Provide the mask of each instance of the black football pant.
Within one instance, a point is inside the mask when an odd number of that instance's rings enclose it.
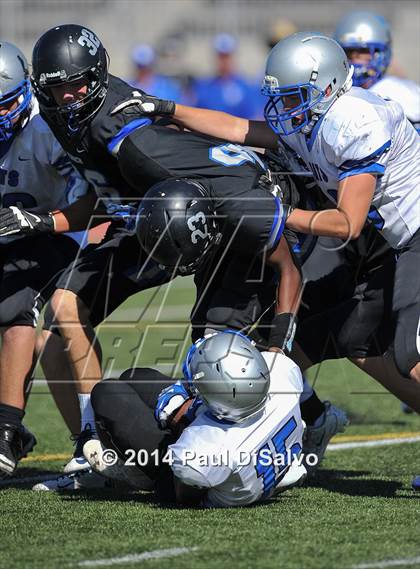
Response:
[[[166,387],[172,384],[174,380],[151,368],[135,368],[124,371],[119,380],[108,379],[101,382],[94,387],[91,396],[92,405],[95,412],[97,431],[100,439],[104,446],[115,450],[124,462],[130,458],[130,453],[125,452],[131,449],[137,454],[142,448],[145,456],[149,457],[149,462],[145,465],[139,465],[146,475],[156,482],[165,479],[171,479],[171,471],[168,465],[160,465],[155,451],[159,450],[159,455],[163,456],[168,445],[175,441],[174,437],[167,431],[160,430],[154,417],[154,410],[159,393]]]

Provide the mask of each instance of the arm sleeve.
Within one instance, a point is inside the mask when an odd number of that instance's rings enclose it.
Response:
[[[339,181],[347,177],[364,173],[369,173],[380,176],[384,174],[389,157],[389,152],[391,145],[391,133],[389,125],[382,120],[373,106],[364,100],[354,101],[349,111],[349,116],[338,120],[336,116],[332,121],[328,122],[323,130],[323,143],[325,155],[330,162],[334,163],[339,170]]]

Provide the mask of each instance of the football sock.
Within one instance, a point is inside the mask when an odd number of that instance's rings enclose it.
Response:
[[[325,405],[321,402],[314,391],[313,394],[305,401],[300,403],[301,414],[303,419],[307,425],[312,425],[318,426],[322,421],[322,417],[324,413],[325,409]]]
[[[95,425],[95,417],[92,405],[91,404],[91,399],[90,394],[84,394],[78,393],[79,402],[81,418],[81,428],[82,432],[86,427],[89,424],[93,432],[97,431],[96,430]]]
[[[301,404],[306,401],[313,395],[314,391],[312,387],[306,378],[307,377],[303,374],[302,373],[303,381],[303,391],[300,397],[300,404]]]
[[[22,420],[25,414],[25,411],[10,405],[4,404],[0,404],[0,423],[7,423],[17,427],[21,427]]]

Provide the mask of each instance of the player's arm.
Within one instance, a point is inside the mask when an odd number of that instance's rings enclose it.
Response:
[[[269,347],[271,351],[285,350],[286,348],[290,353],[296,326],[296,315],[299,306],[302,289],[302,281],[300,269],[296,264],[288,245],[284,236],[282,236],[278,245],[274,252],[268,257],[267,262],[270,265],[277,271],[280,276],[276,302],[276,313],[272,323],[272,328],[269,341]]]
[[[16,234],[21,234],[25,235],[45,233],[62,233],[72,231],[80,231],[103,223],[103,218],[106,213],[105,209],[102,205],[96,206],[97,201],[97,197],[94,191],[90,191],[66,208],[43,214],[29,212],[16,206],[0,209],[0,236],[6,236]]]
[[[365,173],[343,178],[338,187],[337,208],[318,211],[308,211],[300,209],[294,209],[287,219],[286,226],[295,231],[314,235],[336,237],[346,240],[358,238],[365,224],[375,189],[376,185],[376,175]]]
[[[277,138],[274,133],[264,121],[260,121],[250,120],[234,116],[224,112],[191,107],[183,105],[176,104],[173,118],[185,128],[215,137],[224,139],[234,143],[244,144],[257,147],[275,149],[277,148]]]
[[[104,222],[104,218],[107,214],[103,204],[97,204],[98,200],[96,193],[91,191],[63,210],[57,210],[51,213],[54,223],[54,232],[57,233],[79,231],[97,226]]]
[[[185,128],[232,142],[264,148],[277,149],[277,137],[267,124],[263,121],[254,121],[234,116],[224,112],[192,107],[161,99],[143,93],[137,95],[135,99],[123,103],[117,106],[113,113],[118,112],[125,106],[135,105],[143,115],[171,117]]]

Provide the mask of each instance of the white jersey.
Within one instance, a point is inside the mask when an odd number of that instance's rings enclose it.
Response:
[[[418,129],[420,129],[420,85],[410,80],[392,76],[386,76],[373,85],[370,90],[383,98],[398,101],[402,107],[406,115],[410,122],[418,124]]]
[[[298,154],[306,165],[311,170],[321,189],[331,200],[336,201],[338,185],[344,178],[362,173],[371,173],[377,176],[377,182],[369,214],[369,218],[381,232],[390,245],[396,249],[405,245],[418,230],[420,222],[419,197],[420,177],[420,163],[419,156],[420,140],[414,128],[407,119],[400,104],[393,101],[387,101],[369,91],[354,86],[336,101],[324,116],[320,119],[309,137],[299,132],[283,138],[281,142]]]
[[[292,460],[294,456],[298,457],[301,451],[304,426],[300,415],[299,398],[303,388],[301,372],[298,367],[292,360],[280,353],[264,352],[263,356],[270,370],[270,386],[266,402],[262,411],[241,423],[235,423],[217,420],[206,409],[186,428],[177,442],[169,447],[172,461],[171,466],[176,477],[186,484],[208,490],[202,505],[210,507],[242,506],[266,499],[297,481],[306,472],[299,459]]]
[[[45,213],[58,209],[63,209],[86,193],[88,189],[88,184],[72,166],[68,157],[44,121],[39,114],[37,102],[35,101],[27,123],[20,133],[7,142],[0,145],[0,189],[1,207],[17,206],[35,213]],[[21,236],[0,237],[0,243],[6,243]],[[68,234],[79,241],[84,232]]]

